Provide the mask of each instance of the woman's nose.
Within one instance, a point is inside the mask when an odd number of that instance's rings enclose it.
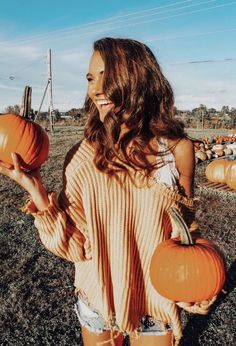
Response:
[[[94,95],[104,94],[103,93],[103,79],[104,78],[101,77],[97,78],[94,82],[93,87],[93,91]]]

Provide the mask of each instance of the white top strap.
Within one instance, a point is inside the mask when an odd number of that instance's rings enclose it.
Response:
[[[162,154],[157,156],[157,162],[159,167],[157,168],[156,177],[156,181],[160,183],[163,183],[174,189],[177,187],[177,183],[179,179],[179,173],[176,167],[174,154],[169,150],[167,138],[160,138],[158,144],[159,142],[159,152]]]

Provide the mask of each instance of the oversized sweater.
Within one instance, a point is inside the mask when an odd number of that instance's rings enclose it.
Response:
[[[36,210],[33,202],[29,202],[26,207],[27,212],[32,214],[35,218],[35,225],[39,232],[41,240],[45,247],[56,255],[73,262],[75,266],[75,278],[74,282],[77,292],[86,299],[87,303],[101,312],[109,326],[115,315],[116,324],[120,330],[131,334],[136,332],[140,322],[141,317],[148,314],[154,318],[172,326],[174,336],[178,341],[182,334],[178,309],[175,303],[159,295],[151,284],[149,272],[149,268],[152,255],[158,243],[171,236],[170,219],[168,215],[168,208],[174,206],[180,210],[189,210],[191,215],[193,200],[182,196],[164,185],[156,182],[154,178],[145,176],[142,172],[136,171],[130,168],[128,172],[119,172],[117,179],[97,170],[93,162],[94,156],[94,148],[85,140],[73,147],[66,157],[64,166],[63,181],[63,188],[58,198],[55,193],[49,194],[50,204],[48,209],[42,212]]]

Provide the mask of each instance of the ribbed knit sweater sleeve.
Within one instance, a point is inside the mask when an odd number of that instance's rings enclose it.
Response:
[[[91,258],[91,251],[90,242],[88,238],[87,231],[86,221],[84,216],[84,212],[81,200],[81,188],[82,182],[80,176],[76,170],[74,160],[78,165],[78,160],[74,159],[73,155],[77,149],[76,145],[67,155],[65,160],[63,174],[63,187],[58,199],[54,192],[48,195],[50,203],[46,211],[38,211],[32,201],[29,201],[24,208],[26,212],[34,216],[35,220],[34,223],[39,233],[40,238],[44,246],[50,251],[56,255],[72,262],[84,261]]]

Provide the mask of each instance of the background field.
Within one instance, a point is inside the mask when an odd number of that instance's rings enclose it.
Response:
[[[73,307],[75,300],[73,282],[74,269],[72,264],[56,257],[45,250],[40,242],[31,217],[21,213],[20,208],[27,197],[24,191],[5,177],[0,176],[0,253],[1,267],[0,290],[0,345],[9,346],[24,346],[28,345],[41,346],[47,345],[70,346],[82,346],[80,334],[80,328]],[[182,311],[182,317],[184,328],[184,336],[181,343],[182,346],[209,345],[235,345],[236,341],[235,332],[236,326],[235,291],[236,267],[234,259],[236,244],[235,235],[236,227],[236,197],[202,192],[199,186],[204,177],[205,164],[199,164],[196,169],[196,173],[197,219],[200,224],[203,236],[213,240],[221,249],[225,257],[227,265],[227,280],[225,286],[225,293],[221,293],[208,316],[191,315]],[[60,191],[61,186],[62,166],[65,155],[71,146],[82,137],[82,128],[74,127],[66,128],[56,128],[55,134],[50,134],[51,150],[49,159],[42,169],[42,175],[48,190]],[[196,137],[199,133],[190,134]]]

